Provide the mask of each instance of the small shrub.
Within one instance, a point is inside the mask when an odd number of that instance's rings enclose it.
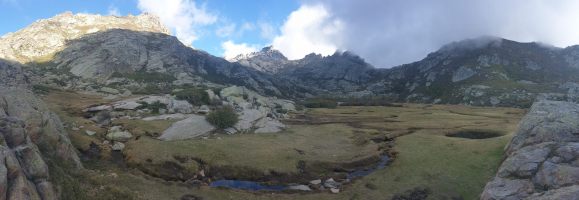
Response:
[[[47,86],[43,85],[33,85],[32,87],[32,91],[37,94],[47,94],[51,91],[53,90],[53,89]]]
[[[298,104],[295,105],[297,111],[303,111],[304,109],[304,105]]]
[[[160,109],[166,109],[166,105],[161,103],[159,102],[161,101],[156,101],[150,104],[146,102],[137,102],[141,104],[142,105],[136,108],[139,109],[147,109],[151,110],[151,113],[156,114],[158,114]]]
[[[232,127],[239,121],[238,115],[237,114],[232,107],[228,106],[227,106],[216,109],[215,111],[211,112],[207,115],[207,121],[213,125],[219,128],[223,129],[227,128]]]
[[[186,89],[176,92],[173,93],[177,99],[181,100],[185,100],[189,102],[190,104],[195,105],[206,105],[211,103],[210,100],[208,93],[205,90],[196,88],[188,88],[190,89]]]
[[[304,106],[308,108],[336,108],[337,106],[337,101],[333,100],[334,99],[320,98],[312,98],[314,99],[309,99],[304,102]]]

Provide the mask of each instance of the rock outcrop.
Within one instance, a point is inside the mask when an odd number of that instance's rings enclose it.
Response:
[[[125,29],[139,31],[155,32],[168,34],[170,32],[160,22],[159,18],[150,14],[144,14],[136,16],[128,16],[124,17],[112,16],[105,16],[86,14],[74,14],[67,12],[48,19],[39,20],[22,30],[4,35],[0,40],[0,58],[16,61],[23,63],[35,61],[39,59],[47,61],[57,52],[65,48],[68,40],[72,40],[77,39],[87,34],[110,29]]]
[[[47,106],[29,90],[28,80],[18,65],[0,60],[0,169],[0,198],[5,199],[59,199],[54,185],[49,180],[49,170],[45,159],[51,159],[61,163],[74,166],[78,168],[82,167],[78,155],[70,142],[58,117],[48,110]]]
[[[159,138],[159,139],[167,141],[176,140],[180,140],[196,138],[202,136],[206,135],[215,129],[215,127],[205,120],[205,116],[193,115],[188,118],[177,122],[167,129],[163,133]]]
[[[279,120],[288,117],[287,112],[295,111],[295,106],[293,102],[288,100],[280,99],[273,97],[265,97],[244,87],[233,86],[222,89],[218,97],[213,97],[223,99],[222,104],[230,106],[236,111],[239,117],[239,121],[234,126],[224,130],[227,134],[232,134],[240,132],[269,133],[274,133],[279,132],[285,128],[284,124]],[[173,125],[163,132],[159,139],[164,140],[179,140],[197,138],[202,136],[206,136],[217,129],[207,121],[205,116],[197,115],[189,115],[189,117],[180,121],[174,123]],[[200,106],[205,107],[210,110],[208,106]]]
[[[48,181],[49,175],[48,167],[44,161],[36,145],[31,140],[26,131],[24,122],[16,118],[8,117],[0,118],[0,131],[3,143],[0,146],[0,182],[1,188],[0,193],[0,197],[4,197],[7,199],[57,199],[53,185]]]
[[[534,104],[527,115],[522,119],[518,131],[508,146],[506,153],[507,158],[500,167],[496,176],[486,186],[481,196],[482,200],[521,199],[579,199],[579,105],[571,102],[553,101],[539,101]]]

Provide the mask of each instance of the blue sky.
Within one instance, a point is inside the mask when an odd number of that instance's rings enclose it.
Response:
[[[216,22],[200,27],[194,27],[199,38],[192,42],[192,47],[204,50],[214,55],[222,56],[224,52],[222,44],[227,41],[238,43],[245,43],[257,49],[270,44],[273,36],[279,32],[279,28],[290,13],[299,7],[299,3],[295,0],[245,0],[241,1],[225,0],[208,0],[206,1],[194,1],[197,7],[212,15],[217,17]],[[90,13],[106,15],[115,10],[121,15],[131,14],[136,15],[143,11],[138,6],[139,0],[26,0],[0,0],[0,35],[19,30],[39,19],[48,18],[66,11],[71,11],[75,13]],[[261,32],[260,26],[269,26],[273,32],[265,38]],[[161,4],[164,0],[158,0]],[[218,30],[226,30],[219,33]]]

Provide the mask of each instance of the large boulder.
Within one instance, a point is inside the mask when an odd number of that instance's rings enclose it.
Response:
[[[252,128],[257,121],[267,116],[266,112],[255,109],[244,109],[246,110],[242,110],[240,115],[239,116],[239,120],[235,127],[238,130],[248,130]]]
[[[173,124],[173,125],[163,132],[159,139],[167,141],[176,140],[190,139],[195,138],[206,135],[215,130],[215,127],[208,122],[206,120],[204,116],[195,115],[191,115],[189,118],[179,121]]]
[[[270,97],[266,97],[259,94],[244,87],[233,86],[222,89],[220,93],[221,99],[225,100],[225,104],[232,106],[238,112],[239,118],[239,122],[233,127],[240,131],[244,131],[255,130],[256,133],[275,132],[281,131],[285,126],[278,120],[287,117],[286,112],[295,111],[295,105],[292,101]]]
[[[525,146],[545,142],[568,142],[579,141],[579,128],[579,107],[576,103],[557,101],[538,101],[530,109],[529,113],[523,118],[519,125],[519,129],[508,146],[507,154],[511,154],[512,152]]]
[[[579,104],[557,101],[540,101],[535,103],[520,123],[518,131],[509,145],[506,153],[507,157],[500,167],[496,176],[486,186],[481,196],[482,200],[521,199],[577,199],[579,192],[579,161],[579,133]]]

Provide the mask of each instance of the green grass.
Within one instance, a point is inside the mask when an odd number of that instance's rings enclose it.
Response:
[[[66,186],[81,184],[81,192],[103,192],[135,199],[178,199],[186,193],[210,199],[388,199],[393,195],[418,187],[428,188],[432,193],[429,199],[447,199],[451,197],[462,197],[466,199],[477,199],[485,184],[495,172],[503,157],[503,149],[515,130],[518,122],[525,111],[520,109],[504,108],[487,108],[463,106],[404,104],[404,107],[339,107],[335,109],[310,109],[305,114],[307,120],[294,119],[287,122],[289,126],[287,130],[276,134],[259,134],[215,135],[207,139],[176,141],[162,141],[152,138],[170,125],[170,121],[147,122],[139,120],[117,120],[114,124],[120,124],[141,138],[127,142],[124,152],[125,160],[130,167],[126,170],[108,164],[88,165],[93,170],[79,174],[76,180],[67,178],[58,182]],[[346,185],[340,194],[319,193],[305,194],[261,193],[216,189],[205,186],[192,188],[183,183],[166,181],[144,174],[138,169],[155,170],[160,175],[171,172],[161,167],[166,161],[178,164],[183,170],[192,173],[203,167],[196,161],[183,161],[182,158],[193,158],[205,161],[203,165],[231,170],[230,175],[240,178],[250,178],[270,174],[274,171],[281,174],[294,174],[298,172],[297,164],[301,161],[311,164],[320,163],[347,163],[381,153],[379,145],[368,140],[381,134],[395,139],[393,150],[397,152],[395,160],[386,168]],[[82,108],[99,103],[102,98],[53,91],[43,98],[67,122],[74,121],[92,128],[91,122],[77,115]],[[503,132],[505,136],[476,140],[448,137],[444,135],[464,130],[485,130]],[[71,139],[75,145],[84,146],[96,139],[73,131]],[[323,178],[330,173],[321,169],[315,173]],[[117,178],[110,177],[111,173],[119,174]],[[97,140],[103,130],[97,130]]]
[[[354,133],[351,127],[343,125],[324,125],[320,126],[295,126],[283,133],[273,134],[254,134],[223,136],[219,139],[174,141],[167,142],[146,138],[129,142],[125,153],[132,163],[144,163],[148,159],[161,162],[166,159],[171,159],[176,155],[184,157],[193,157],[198,158],[213,166],[228,166],[247,167],[262,172],[267,175],[271,170],[282,173],[297,173],[296,165],[301,160],[308,162],[347,162],[379,153],[375,144],[369,144],[361,146],[354,144]],[[295,149],[303,151],[304,155],[299,154]]]

